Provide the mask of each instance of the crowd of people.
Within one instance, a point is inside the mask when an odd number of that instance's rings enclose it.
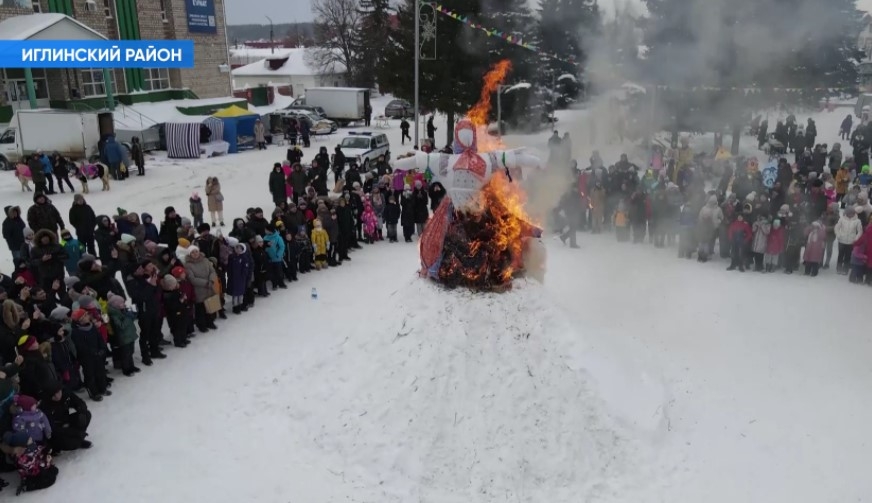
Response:
[[[383,157],[366,172],[340,155],[329,156],[324,147],[309,165],[302,165],[300,148],[291,148],[286,161],[275,164],[267,182],[275,209],[248,208],[244,217],[233,219],[225,234],[222,186],[216,177],[207,178],[202,199],[197,191],[188,198],[187,216],[168,206],[159,222],[149,214],[116,209],[113,214],[92,209],[82,193],[76,193],[69,209],[64,214],[44,191],[35,191],[31,207],[6,206],[2,233],[14,262],[14,272],[0,275],[0,301],[3,315],[0,329],[0,449],[5,455],[0,468],[17,469],[21,479],[18,491],[32,491],[52,485],[59,474],[51,456],[92,446],[87,436],[91,415],[82,395],[99,402],[112,395],[113,375],[135,376],[141,369],[167,357],[164,347],[188,348],[197,334],[214,331],[229,314],[242,315],[253,308],[257,300],[285,288],[302,274],[343,265],[364,243],[398,242],[399,227],[406,242],[421,234],[431,211],[436,209],[446,191],[417,172],[394,172]],[[330,171],[334,173],[331,191],[326,187]]]
[[[872,235],[870,193],[872,173],[868,164],[858,164],[855,157],[843,158],[840,146],[815,145],[813,153],[806,143],[796,145],[794,163],[785,156],[778,157],[773,179],[765,180],[757,158],[732,157],[721,161],[722,172],[714,177],[697,165],[688,138],[682,138],[679,148],[655,151],[647,166],[642,168],[630,162],[625,154],[613,165],[605,166],[598,152],[593,153],[588,167],[580,169],[571,161],[574,180],[553,212],[553,223],[562,240],[577,248],[576,230],[598,233],[613,229],[619,242],[652,243],[657,247],[677,246],[679,257],[705,262],[717,256],[730,261],[728,270],[767,272],[801,273],[813,277],[831,266],[835,256],[835,271],[855,283],[872,284]],[[565,152],[556,133],[551,142],[552,158],[565,162]]]

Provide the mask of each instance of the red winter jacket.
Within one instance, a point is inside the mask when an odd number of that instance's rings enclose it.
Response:
[[[872,225],[867,225],[866,229],[862,236],[858,239],[854,245],[854,248],[859,248],[867,257],[866,268],[872,268]]]
[[[782,226],[777,228],[773,227],[772,228],[768,236],[766,254],[773,255],[777,255],[784,252],[786,243],[786,228]]]
[[[746,243],[750,243],[753,236],[752,230],[750,225],[746,221],[737,219],[731,223],[728,229],[728,238],[730,242],[733,242],[735,236],[739,233],[744,233],[743,239]]]

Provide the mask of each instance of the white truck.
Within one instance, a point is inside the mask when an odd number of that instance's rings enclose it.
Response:
[[[317,87],[306,89],[305,100],[305,105],[323,108],[327,118],[345,126],[350,123],[365,119],[367,107],[371,110],[370,99],[370,90],[365,88],[331,87]]]
[[[98,145],[101,135],[101,122],[107,121],[96,112],[82,112],[44,109],[46,110],[19,110],[15,112],[9,125],[0,135],[0,170],[13,169],[15,165],[33,152],[42,151],[47,153],[58,152],[72,160],[88,159],[99,154]]]

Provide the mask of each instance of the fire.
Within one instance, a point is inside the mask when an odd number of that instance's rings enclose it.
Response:
[[[493,138],[487,133],[488,120],[488,116],[491,109],[491,96],[498,91],[499,87],[505,80],[511,68],[511,62],[508,60],[502,60],[492,67],[491,69],[484,77],[479,101],[468,111],[467,116],[476,127],[478,140],[478,151],[483,152],[488,152],[502,149],[506,146],[497,138]]]
[[[513,277],[523,271],[523,257],[527,239],[534,234],[536,229],[524,208],[526,198],[521,188],[512,182],[502,173],[495,173],[475,197],[465,208],[456,209],[445,237],[442,260],[438,273],[441,283],[450,286],[462,286],[479,290],[504,290],[510,288]]]

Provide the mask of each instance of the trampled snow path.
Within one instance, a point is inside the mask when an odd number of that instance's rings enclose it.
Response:
[[[668,477],[648,446],[639,443],[639,432],[622,426],[611,414],[582,363],[584,340],[537,283],[516,282],[516,289],[504,294],[476,294],[463,290],[449,291],[417,278],[391,295],[392,309],[365,318],[343,342],[297,369],[279,389],[299,389],[298,403],[309,405],[296,412],[294,429],[303,428],[312,439],[313,456],[330,466],[338,484],[355,488],[356,501],[403,502],[490,502],[632,501],[651,489],[651,482],[665,483]],[[302,379],[322,383],[318,388],[294,388]]]

